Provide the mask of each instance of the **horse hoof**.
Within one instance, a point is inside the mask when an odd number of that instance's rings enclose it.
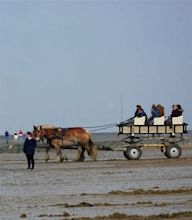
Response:
[[[67,161],[68,161],[68,158],[69,157],[65,156],[61,159]]]

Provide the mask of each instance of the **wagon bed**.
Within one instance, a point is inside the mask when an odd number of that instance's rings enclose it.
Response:
[[[180,142],[184,141],[183,134],[187,133],[187,124],[185,123],[172,125],[171,127],[167,125],[128,125],[121,123],[119,124],[118,125],[118,135],[126,135],[126,137],[121,141],[125,143],[123,147],[123,152],[126,159],[135,160],[140,158],[142,154],[142,149],[145,147],[150,147],[152,146],[159,147],[164,154],[167,158],[179,158],[182,153],[182,149],[179,144]]]
[[[119,125],[118,124],[119,128],[118,134],[125,134],[132,135],[132,136],[136,134],[150,134],[154,135],[165,134],[180,134],[187,133],[187,125],[188,124],[184,123],[180,125],[172,125],[172,127],[171,127],[167,125],[134,125],[130,126],[126,125]]]

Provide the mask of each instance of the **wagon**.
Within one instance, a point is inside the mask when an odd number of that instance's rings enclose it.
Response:
[[[159,148],[164,154],[167,158],[179,158],[182,153],[182,149],[179,144],[184,140],[183,134],[187,133],[187,124],[183,122],[183,116],[172,118],[172,125],[165,125],[165,120],[164,116],[158,118],[154,118],[154,122],[153,125],[146,125],[145,123],[146,119],[144,115],[144,117],[138,117],[134,118],[134,121],[132,125],[122,122],[118,124],[118,135],[126,135],[126,138],[120,140],[124,143],[123,148],[123,152],[126,159],[132,160],[136,160],[140,158],[142,154],[143,147],[151,147],[151,146]]]

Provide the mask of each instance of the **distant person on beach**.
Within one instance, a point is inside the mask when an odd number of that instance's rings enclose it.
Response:
[[[6,143],[9,144],[9,140],[10,136],[8,131],[5,131],[5,135]]]
[[[18,139],[18,134],[16,130],[14,133],[14,140],[17,141]]]
[[[18,132],[18,139],[21,140],[22,140],[23,136],[23,131],[22,130],[18,130],[17,134]]]
[[[28,166],[27,170],[28,169],[29,169],[33,170],[34,168],[35,163],[34,158],[35,151],[36,145],[36,141],[34,138],[33,140],[32,133],[28,131],[27,133],[27,137],[24,143],[23,147],[23,151],[26,155]]]

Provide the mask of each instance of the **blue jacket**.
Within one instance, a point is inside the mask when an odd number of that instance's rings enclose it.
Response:
[[[24,143],[23,148],[23,152],[26,154],[34,154],[35,152],[36,144],[36,140],[34,139],[30,139],[30,140],[27,138]]]
[[[154,108],[151,112],[153,118],[158,117],[160,117],[160,110],[156,108]]]
[[[142,109],[138,110],[135,112],[135,113],[134,117],[138,117],[147,116],[144,110]]]

